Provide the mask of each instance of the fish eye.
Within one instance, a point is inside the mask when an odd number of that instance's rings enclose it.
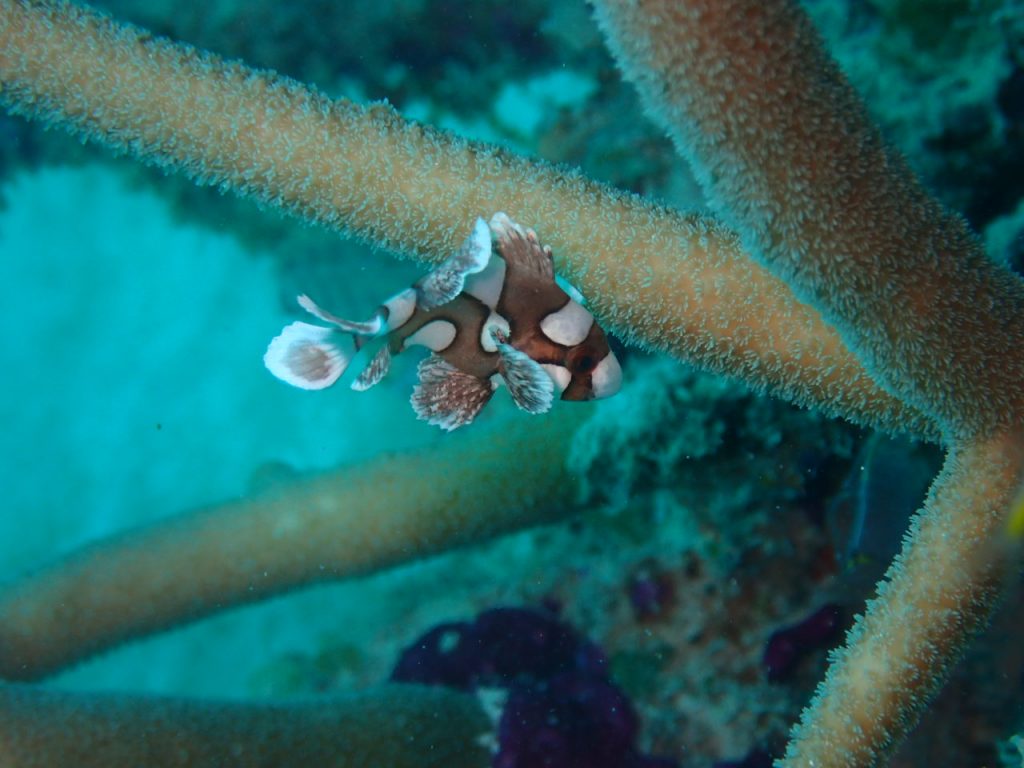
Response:
[[[573,366],[574,371],[578,373],[585,374],[590,373],[596,366],[597,362],[593,355],[588,354],[584,354],[575,359]]]

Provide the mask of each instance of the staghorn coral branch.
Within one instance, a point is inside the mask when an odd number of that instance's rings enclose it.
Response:
[[[796,729],[783,764],[786,768],[877,765],[882,761],[916,722],[974,633],[983,628],[1021,554],[1006,547],[1006,513],[1024,478],[1024,440],[1018,431],[952,449],[906,539],[907,545],[889,570],[878,594],[848,636],[846,647],[836,654],[825,679]]]
[[[874,375],[902,399],[886,396],[815,311],[795,301],[782,283],[744,259],[736,238],[709,222],[664,211],[568,174],[403,122],[389,110],[333,102],[290,82],[159,41],[66,4],[0,0],[0,77],[5,99],[22,113],[49,119],[145,157],[393,247],[436,260],[478,213],[502,208],[542,228],[562,258],[562,267],[592,298],[599,315],[631,339],[733,374],[809,405],[871,424],[954,437],[954,449],[901,558],[800,726],[786,765],[863,765],[877,763],[913,722],[972,632],[984,623],[995,600],[1004,554],[995,543],[1024,464],[1021,435],[1021,285],[1014,277],[988,263],[961,222],[934,203],[880,139],[796,6],[786,2],[669,2],[601,0],[599,6],[607,35],[655,113],[695,155],[714,202],[724,207],[747,246],[825,313]]]
[[[744,256],[734,235],[708,219],[673,212],[562,170],[405,121],[386,105],[363,107],[326,96],[274,73],[256,71],[186,46],[153,38],[149,33],[62,1],[0,0],[0,96],[17,112],[64,127],[150,162],[290,210],[303,218],[359,235],[375,243],[437,262],[463,237],[474,217],[501,210],[539,229],[554,249],[561,270],[577,283],[607,326],[633,341],[745,379],[752,385],[825,412],[875,426],[936,437],[935,425],[879,388],[814,309],[795,301],[787,286]]]
[[[540,420],[512,419],[451,437],[425,451],[386,455],[282,488],[271,494],[201,510],[103,541],[0,589],[0,679],[34,681],[118,644],[241,604],[261,600],[299,586],[357,575],[568,516],[573,510],[575,487],[563,467],[568,446],[585,412],[568,406]]]
[[[690,158],[711,202],[739,233],[744,244],[836,326],[876,379],[937,420],[949,434],[973,436],[1016,423],[1024,408],[1024,283],[1006,268],[988,259],[964,221],[932,199],[898,154],[886,147],[856,94],[826,52],[815,29],[796,3],[780,0],[762,3],[742,0],[633,1],[595,0],[600,21],[627,77],[637,85],[649,113],[667,129],[684,155]]]
[[[482,768],[491,762],[481,740],[493,730],[474,697],[439,688],[391,685],[349,697],[326,697],[283,704],[261,704],[147,697],[118,694],[86,694],[49,691],[33,687],[0,684],[0,764],[7,768],[138,768],[201,768],[207,766],[246,766],[250,768],[362,768],[373,766],[392,768]]]
[[[882,382],[933,417],[954,440],[947,463],[877,596],[856,626],[794,736],[784,766],[857,766],[878,764],[914,723],[973,633],[989,620],[1010,553],[1002,546],[1007,512],[1024,473],[1023,412],[1019,383],[1024,369],[1024,283],[987,259],[964,223],[929,197],[902,160],[886,147],[799,6],[787,0],[594,0],[602,26],[627,76],[637,84],[649,112],[668,129],[683,152],[691,156],[712,199],[738,228],[747,246],[824,312]]]

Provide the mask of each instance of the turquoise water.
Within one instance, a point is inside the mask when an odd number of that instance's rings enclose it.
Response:
[[[834,635],[812,641],[776,679],[765,653],[774,634],[836,605],[837,626],[850,621],[898,543],[900,528],[863,519],[890,479],[921,472],[921,448],[880,450],[871,436],[617,343],[626,375],[623,393],[602,404],[560,404],[588,412],[568,460],[583,502],[572,520],[339,584],[318,586],[135,642],[55,676],[53,687],[263,700],[300,694],[358,690],[387,679],[402,650],[440,622],[464,621],[503,605],[546,610],[598,645],[638,711],[641,749],[689,767],[778,751],[787,728],[821,676]],[[272,379],[260,362],[268,340],[298,314],[291,298],[316,286],[318,300],[343,316],[360,317],[422,274],[423,268],[150,171],[0,113],[0,328],[4,328],[0,445],[0,579],[13,578],[92,542],[203,506],[237,500],[392,451],[429,450],[449,437],[417,420],[408,403],[418,357],[402,355],[386,382],[368,392],[301,392]],[[110,12],[187,41],[315,83],[333,95],[390,99],[403,114],[470,136],[580,167],[594,177],[678,206],[703,206],[691,177],[617,75],[585,10],[570,2],[516,4],[396,2],[355,11],[325,3],[172,7],[122,0]],[[943,200],[966,213],[997,259],[1020,264],[1024,227],[1024,101],[1021,10],[1012,5],[940,3],[951,22],[936,29],[908,3],[812,3],[814,17],[885,131]],[[990,765],[1020,725],[1024,659],[1006,638],[1018,637],[1021,597],[1014,592],[995,632],[980,643],[899,764],[926,764],[952,740],[959,765]],[[482,429],[504,417],[521,418],[502,391],[480,419]]]

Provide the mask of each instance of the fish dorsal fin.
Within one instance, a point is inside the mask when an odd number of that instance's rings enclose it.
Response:
[[[413,408],[419,418],[448,431],[453,430],[471,422],[493,395],[494,388],[490,381],[461,371],[436,354],[431,354],[418,365],[419,383],[414,389],[411,399]]]
[[[416,283],[417,304],[421,309],[430,310],[448,303],[462,292],[466,276],[483,271],[489,263],[491,255],[491,238],[489,229],[483,219],[477,218],[473,231],[460,247],[457,252]]]
[[[391,353],[388,345],[384,344],[366,367],[351,384],[351,389],[358,391],[365,391],[380,382],[390,369],[391,361]]]
[[[504,212],[498,212],[491,218],[490,227],[497,240],[497,249],[511,268],[530,273],[542,279],[551,281],[555,280],[552,252],[550,248],[541,245],[534,230],[525,228],[513,221]]]
[[[496,347],[501,359],[499,370],[516,405],[521,409],[532,414],[546,413],[553,403],[554,383],[551,377],[542,366],[523,352],[514,348],[507,343],[499,342]]]

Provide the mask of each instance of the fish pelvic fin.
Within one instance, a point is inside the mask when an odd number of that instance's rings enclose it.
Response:
[[[461,371],[436,354],[432,354],[422,360],[418,366],[419,384],[415,387],[410,401],[418,418],[447,431],[451,431],[472,422],[493,395],[494,387],[490,381]]]

